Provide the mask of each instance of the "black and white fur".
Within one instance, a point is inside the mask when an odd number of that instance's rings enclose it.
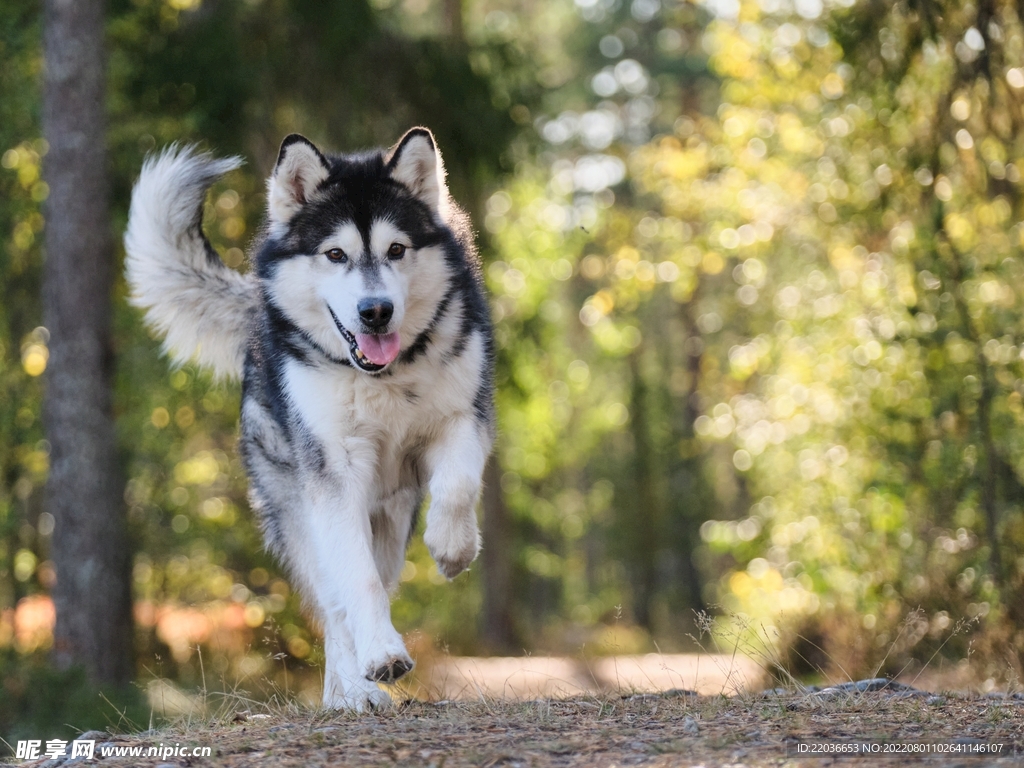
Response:
[[[426,493],[430,496],[424,539],[441,572],[451,579],[469,566],[481,546],[475,514],[484,466],[494,439],[492,331],[468,219],[449,197],[442,161],[429,130],[414,127],[391,150],[327,157],[300,135],[286,137],[268,184],[267,228],[246,276],[225,266],[202,233],[201,220],[206,191],[216,178],[239,165],[238,159],[216,159],[190,148],[170,148],[146,161],[134,190],[126,237],[126,269],[134,304],[146,309],[146,321],[166,338],[166,348],[178,362],[193,360],[223,377],[243,377],[240,450],[250,481],[250,495],[269,548],[282,558],[324,627],[326,659],[323,705],[361,710],[390,702],[376,681],[392,682],[414,666],[390,618],[390,594],[398,584],[404,553]]]

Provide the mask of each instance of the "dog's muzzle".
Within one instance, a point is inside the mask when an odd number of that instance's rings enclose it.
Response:
[[[337,317],[332,308],[328,305],[328,309],[334,322],[342,337],[349,345],[352,360],[359,369],[368,373],[380,372],[396,359],[400,350],[400,342],[398,333],[364,333],[354,334],[345,327]],[[385,312],[381,307],[375,310],[375,317],[379,322],[386,313],[387,320],[378,324],[380,328],[386,327],[391,318],[393,308],[389,301]],[[363,314],[362,302],[359,313]]]

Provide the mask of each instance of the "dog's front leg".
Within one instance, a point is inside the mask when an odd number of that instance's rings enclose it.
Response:
[[[488,429],[471,415],[461,415],[449,421],[438,437],[430,446],[426,454],[427,467],[430,474],[429,486],[431,501],[427,514],[424,540],[441,573],[451,579],[467,568],[479,552],[480,539],[476,516],[476,505],[480,495],[483,471],[492,443]]]
[[[370,709],[383,709],[390,705],[391,699],[387,693],[379,688],[375,682],[367,680],[358,662],[353,638],[346,623],[335,616],[325,621],[324,632],[325,655],[326,659],[324,679],[323,704],[326,709],[350,709],[360,712]]]
[[[356,461],[351,461],[346,479],[322,476],[313,488],[307,521],[309,537],[323,582],[314,586],[324,616],[329,644],[326,648],[328,670],[337,671],[337,679],[351,674],[352,664],[344,656],[351,646],[355,672],[367,681],[393,682],[412,668],[413,663],[406,650],[402,639],[391,623],[389,597],[374,561],[368,501],[370,471],[359,471]]]

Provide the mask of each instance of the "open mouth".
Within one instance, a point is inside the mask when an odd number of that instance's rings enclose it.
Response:
[[[327,307],[335,324],[343,338],[349,345],[352,360],[359,369],[369,373],[375,373],[381,371],[397,357],[400,350],[400,341],[398,333],[377,334],[352,333],[340,322],[330,306]]]

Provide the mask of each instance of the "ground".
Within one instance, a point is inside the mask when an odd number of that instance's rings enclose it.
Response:
[[[102,746],[209,746],[214,754],[206,758],[106,757],[99,766],[218,766],[241,768],[252,766],[435,766],[439,768],[507,766],[581,766],[607,768],[614,766],[751,766],[904,765],[923,762],[942,766],[1024,765],[1024,701],[1011,696],[932,695],[910,689],[877,691],[879,684],[844,690],[701,696],[686,691],[514,701],[494,700],[438,702],[407,701],[386,712],[366,714],[325,713],[289,707],[227,711],[215,719],[136,735],[93,735]],[[903,754],[850,758],[814,757],[802,751],[824,743],[887,750],[899,744],[948,750],[925,762]],[[979,750],[1001,750],[1001,757],[978,757]],[[60,763],[39,761],[20,765],[54,768]]]

